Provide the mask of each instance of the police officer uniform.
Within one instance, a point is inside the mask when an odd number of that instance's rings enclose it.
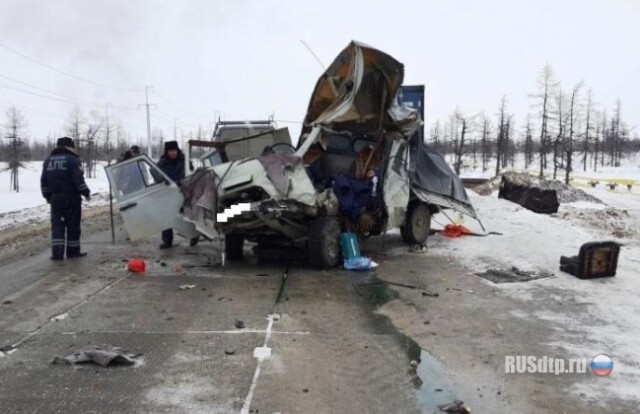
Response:
[[[73,139],[66,137],[57,139],[57,146],[44,162],[41,178],[41,191],[43,196],[51,206],[51,247],[53,260],[63,260],[66,246],[66,254],[67,258],[81,257],[87,255],[80,250],[81,220],[81,195],[90,200],[90,191],[85,181],[80,159],[73,149],[75,145]]]

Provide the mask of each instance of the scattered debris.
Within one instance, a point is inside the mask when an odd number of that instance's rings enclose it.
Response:
[[[410,365],[414,368],[416,368],[419,364],[419,362],[415,360],[411,360],[410,363]]]
[[[130,260],[129,259],[128,265],[127,267],[130,272],[137,273],[144,273],[146,269],[146,266],[144,260],[139,258],[134,258]]]
[[[308,393],[309,391],[310,390],[306,388],[302,390],[304,394],[305,393]]]
[[[470,289],[469,289],[464,292],[472,294],[474,293],[474,290]]]
[[[347,270],[369,270],[378,267],[378,264],[367,257],[354,257],[344,261],[344,268]]]
[[[52,317],[49,319],[52,321],[60,321],[68,318],[69,316],[69,314],[65,312],[65,313],[60,314]]]
[[[502,181],[502,177],[505,176],[512,181],[517,182],[528,187],[533,185],[544,190],[555,190],[557,195],[557,199],[561,204],[570,203],[578,201],[584,201],[603,204],[601,200],[581,190],[565,184],[560,181],[540,179],[529,174],[510,171],[495,176],[482,185],[474,187],[474,191],[481,195],[491,195],[494,191],[499,190]]]
[[[13,301],[9,300],[5,300],[5,301],[1,303],[4,305],[9,305],[13,304]]]
[[[225,349],[224,353],[226,354],[224,355],[234,355],[236,351],[234,350],[236,349]]]
[[[7,345],[0,347],[0,352],[4,353],[8,353],[10,351],[14,349],[13,345]]]
[[[592,242],[583,244],[580,249],[578,256],[567,257],[561,255],[560,262],[560,270],[582,279],[586,279],[598,277],[612,277],[616,275],[618,257],[620,249],[620,244],[610,241],[603,242]]]
[[[521,270],[516,267],[512,267],[509,269],[489,269],[484,272],[479,273],[475,273],[476,275],[484,278],[494,283],[506,283],[525,282],[552,276],[552,274],[547,272],[525,271]]]
[[[409,252],[416,253],[426,253],[428,250],[426,244],[423,244],[417,243],[415,244],[414,244],[410,247]]]
[[[472,234],[473,232],[465,226],[453,224],[447,224],[442,231],[438,232],[443,236],[451,238],[457,238],[466,235]]]
[[[181,290],[187,290],[192,289],[196,287],[196,285],[190,285],[186,284],[184,285],[180,285],[179,288]]]
[[[107,367],[115,365],[133,365],[136,363],[135,358],[142,354],[129,354],[125,351],[119,348],[108,345],[96,346],[91,345],[80,348],[73,353],[65,357],[56,356],[53,360],[51,364],[67,364],[72,365],[81,363],[92,362],[102,367]]]
[[[499,191],[498,197],[514,202],[531,211],[541,214],[550,214],[557,213],[560,204],[558,198],[556,190],[552,189],[544,189],[525,176],[516,175],[512,176],[506,174],[502,176],[502,180]]]
[[[458,413],[462,414],[472,412],[469,408],[465,406],[463,401],[459,400],[455,400],[451,402],[437,406],[442,411],[450,413]]]
[[[422,296],[429,297],[439,297],[439,293],[434,292],[422,291]]]
[[[235,327],[238,329],[244,329],[245,327],[245,323],[241,320],[236,319],[235,323]]]

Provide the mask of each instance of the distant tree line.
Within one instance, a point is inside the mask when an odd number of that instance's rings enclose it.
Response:
[[[99,162],[109,164],[117,161],[130,146],[135,144],[139,145],[143,153],[146,152],[146,136],[136,138],[116,119],[110,119],[107,114],[103,116],[93,113],[87,117],[82,106],[76,106],[68,114],[59,134],[36,138],[29,138],[27,130],[27,121],[18,107],[9,107],[4,113],[4,122],[0,123],[0,156],[1,168],[11,171],[10,178],[10,190],[19,192],[19,172],[26,161],[34,161],[46,159],[55,147],[57,139],[61,136],[68,136],[75,141],[75,150],[81,158],[85,174],[89,178],[95,177]],[[155,155],[162,153],[165,139],[163,130],[155,127],[152,131],[152,150]],[[205,140],[211,133],[200,126],[192,131],[183,131],[184,140],[193,139]]]
[[[598,109],[590,89],[584,93],[584,82],[579,82],[568,91],[563,89],[550,66],[546,64],[539,73],[535,92],[530,95],[533,110],[527,117],[524,127],[516,131],[513,114],[509,113],[506,96],[502,98],[494,121],[483,113],[467,116],[458,107],[444,122],[436,121],[429,134],[428,143],[448,158],[456,173],[460,174],[464,160],[471,163],[470,168],[481,168],[484,173],[492,169],[496,174],[508,167],[514,168],[517,153],[523,155],[525,169],[535,168],[540,178],[551,172],[555,180],[560,170],[564,172],[564,182],[569,183],[571,173],[578,169],[595,171],[604,166],[619,166],[625,156],[640,151],[640,139],[637,133],[631,138],[632,128],[623,120],[621,100],[617,100],[612,111],[608,112],[606,108]]]

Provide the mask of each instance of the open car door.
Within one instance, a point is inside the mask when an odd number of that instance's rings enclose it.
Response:
[[[145,154],[110,166],[105,167],[106,172],[117,207],[123,219],[126,230],[131,240],[135,240],[147,237],[166,229],[172,228],[185,238],[191,238],[198,235],[194,225],[183,220],[179,216],[179,212],[184,200],[178,185],[162,172]]]

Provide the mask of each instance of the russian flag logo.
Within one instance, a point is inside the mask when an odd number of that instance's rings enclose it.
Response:
[[[596,376],[600,376],[602,377],[610,375],[613,369],[614,365],[612,359],[606,355],[602,354],[598,355],[592,359],[591,366],[592,371]]]

